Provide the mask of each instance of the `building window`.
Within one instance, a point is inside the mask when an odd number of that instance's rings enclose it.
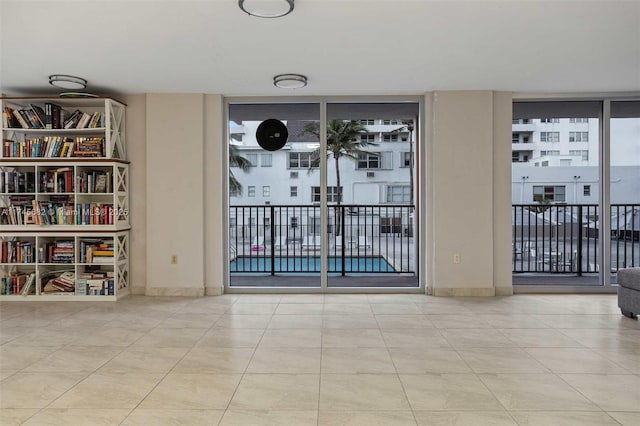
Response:
[[[358,153],[357,169],[380,169],[380,153]]]
[[[248,186],[247,191],[247,196],[250,197],[255,197],[256,186]]]
[[[513,133],[512,136],[512,143],[520,143],[520,137],[519,133]]]
[[[387,203],[411,203],[410,194],[410,186],[406,185],[392,185],[387,187],[386,200]]]
[[[557,118],[542,118],[541,121],[541,123],[559,123],[559,119]]]
[[[263,197],[270,197],[270,186],[264,186],[262,187]]]
[[[293,228],[297,228],[298,226],[298,218],[296,217],[291,217],[290,220],[290,227]]]
[[[515,151],[513,151],[512,154],[512,162],[518,162],[520,161],[520,157],[519,152]]]
[[[332,202],[338,202],[338,200],[342,201],[342,191],[338,191],[337,187],[333,186],[329,186],[327,189],[327,202],[331,203]],[[316,203],[320,203],[320,186],[312,186],[312,202]]]
[[[399,125],[400,123],[400,121],[398,120],[382,120],[382,124],[385,125]]]
[[[397,142],[398,140],[398,134],[384,134],[383,137],[383,142]]]
[[[580,158],[584,161],[588,161],[589,159],[589,151],[587,150],[570,150],[569,153],[570,156],[575,156],[582,157]]]
[[[549,161],[542,161],[541,164],[542,167],[548,167],[549,165]]]
[[[412,153],[410,152],[402,152],[402,160],[401,167],[405,168],[406,167],[410,167],[411,165],[411,161]]]
[[[541,156],[558,156],[560,155],[560,151],[558,150],[541,150],[540,153]]]
[[[261,167],[272,167],[272,154],[270,153],[265,153],[261,154]]]
[[[364,134],[360,135],[360,141],[363,143],[374,143],[375,141],[375,135],[373,134]]]
[[[589,118],[570,118],[569,121],[571,123],[588,123]]]
[[[540,141],[543,142],[559,142],[559,132],[540,132]]]
[[[529,141],[530,137],[528,136],[523,136],[522,141],[524,143],[529,143]]]
[[[583,188],[583,195],[586,196],[591,196],[591,185],[584,185]]]
[[[375,120],[371,119],[365,119],[363,120],[359,120],[361,124],[366,126],[367,125],[373,125],[375,124]]]
[[[312,165],[312,152],[289,152],[289,162],[288,167],[292,169],[307,169],[311,167],[318,167],[318,165]]]
[[[247,155],[246,153],[246,158],[249,162],[251,166],[252,167],[256,167],[258,164],[258,154],[254,153],[248,153]]]
[[[402,231],[402,217],[380,217],[380,233],[387,234],[394,233],[399,235]]]
[[[533,201],[536,202],[565,202],[565,186],[541,186],[533,185]]]
[[[296,186],[290,186],[290,197],[297,197],[298,195],[298,187]]]
[[[569,142],[588,142],[588,132],[569,132]]]

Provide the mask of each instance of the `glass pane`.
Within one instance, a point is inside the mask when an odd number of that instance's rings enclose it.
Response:
[[[319,195],[320,175],[318,167],[319,138],[310,130],[319,126],[319,104],[278,103],[274,104],[233,104],[229,106],[229,232],[230,260],[230,287],[320,287],[320,216]],[[256,133],[263,120],[277,118],[286,125],[288,136],[285,146],[277,151],[267,151],[258,144]],[[276,134],[267,132],[268,138]]]
[[[616,271],[621,268],[640,266],[640,101],[630,102],[612,102],[610,165],[611,181],[610,185],[611,201],[611,261],[612,283],[616,280]]]
[[[328,195],[328,228],[329,242],[328,251],[329,287],[418,287],[416,259],[417,235],[415,231],[415,199],[419,185],[415,178],[418,162],[410,159],[417,159],[418,103],[331,103],[327,105]]]
[[[598,273],[601,261],[599,250],[599,146],[600,122],[599,104],[591,102],[524,102],[514,104],[512,131],[512,266],[513,284],[579,284],[596,285],[600,283]]]

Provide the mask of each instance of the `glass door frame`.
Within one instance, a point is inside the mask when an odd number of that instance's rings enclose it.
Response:
[[[426,151],[425,136],[425,95],[405,96],[382,95],[384,96],[359,96],[257,97],[223,97],[223,154],[225,167],[223,179],[223,232],[224,246],[223,250],[224,282],[224,294],[243,293],[403,293],[417,293],[424,294],[426,290],[426,259],[423,255],[425,246],[426,230],[424,223],[426,192],[426,185],[418,185],[414,195],[415,215],[415,229],[414,234],[419,240],[415,243],[416,273],[418,280],[418,287],[342,287],[328,286],[328,260],[329,248],[326,242],[328,237],[327,168],[327,146],[326,139],[327,105],[331,103],[396,103],[409,102],[418,104],[418,119],[415,132],[418,140],[414,150],[415,178],[416,182],[423,182],[427,175],[426,164],[421,158]],[[320,287],[243,287],[230,285],[229,250],[229,196],[228,179],[230,170],[227,145],[229,141],[229,105],[234,104],[251,104],[253,103],[267,104],[288,103],[318,103],[320,108],[320,211],[321,223],[320,234],[322,243],[320,247]]]

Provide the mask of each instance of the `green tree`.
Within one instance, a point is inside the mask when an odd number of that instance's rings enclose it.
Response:
[[[251,165],[250,161],[241,155],[237,147],[232,144],[229,144],[229,168],[236,167],[241,169],[241,170],[246,172],[250,170]],[[235,176],[232,170],[230,168],[229,173],[229,189],[230,193],[235,192],[242,195],[242,186]]]

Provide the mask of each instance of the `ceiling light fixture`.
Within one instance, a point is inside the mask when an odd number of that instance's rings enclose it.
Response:
[[[295,89],[305,87],[307,84],[307,77],[303,75],[297,74],[282,74],[274,76],[274,84],[276,87],[288,89]]]
[[[70,75],[58,74],[49,75],[49,84],[63,89],[74,90],[82,90],[86,88],[87,80],[82,78]]]
[[[252,16],[264,18],[276,18],[284,16],[292,12],[294,8],[294,0],[239,0],[238,4],[241,10]]]

